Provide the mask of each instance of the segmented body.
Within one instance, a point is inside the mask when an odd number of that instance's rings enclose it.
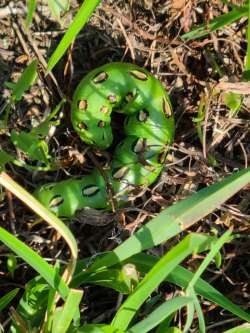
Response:
[[[91,145],[104,149],[110,146],[113,140],[111,125],[111,112],[123,113],[126,117],[124,124],[124,132],[126,137],[116,146],[110,168],[105,172],[119,203],[126,202],[128,194],[134,186],[143,185],[147,186],[154,182],[162,170],[166,151],[173,138],[174,128],[174,121],[170,102],[167,94],[161,83],[146,70],[135,65],[122,63],[111,63],[98,68],[90,72],[79,84],[73,98],[71,118],[74,129],[83,141]],[[105,209],[110,207],[105,181],[96,168],[92,173],[84,176],[80,179],[71,179],[51,184],[44,185],[35,192],[38,199],[47,207],[54,211],[57,215],[67,217],[74,216],[77,210],[86,207],[101,209]]]

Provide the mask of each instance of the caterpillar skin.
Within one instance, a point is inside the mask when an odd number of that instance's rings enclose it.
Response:
[[[74,129],[85,143],[92,145],[101,149],[105,149],[111,145],[113,140],[112,130],[110,125],[112,112],[123,113],[126,117],[124,124],[124,132],[126,136],[115,148],[114,155],[107,176],[119,203],[123,204],[127,201],[129,192],[136,186],[141,185],[148,186],[154,182],[162,170],[167,147],[172,141],[174,133],[174,120],[169,98],[161,83],[146,70],[133,64],[121,63],[110,63],[94,70],[84,77],[78,86],[73,97],[71,118]],[[71,179],[51,184],[44,185],[35,191],[35,195],[42,204],[59,216],[68,217],[74,216],[77,210],[86,207],[101,209],[110,209],[105,181],[96,168],[92,173],[84,176],[80,179]]]

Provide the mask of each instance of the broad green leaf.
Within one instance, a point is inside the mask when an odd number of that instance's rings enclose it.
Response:
[[[159,260],[146,275],[143,279],[138,285],[133,292],[120,307],[113,320],[112,325],[117,328],[122,330],[126,330],[130,322],[140,307],[155,289],[159,286],[161,282],[165,280],[169,273],[181,262],[188,256],[194,252],[200,252],[206,250],[212,240],[211,237],[196,233],[198,234],[190,234],[186,237]]]
[[[250,182],[250,168],[248,168],[235,173],[221,181],[201,190],[184,200],[180,201],[168,208],[164,210],[139,230],[115,249],[102,257],[97,259],[91,267],[90,270],[94,271],[101,268],[108,267],[123,261],[136,254],[144,250],[151,248],[164,242],[182,232],[217,208],[239,190]]]
[[[18,288],[16,288],[12,290],[6,294],[2,297],[0,299],[0,312],[9,305],[10,302],[15,298],[17,294],[20,289]]]
[[[250,322],[250,313],[246,312],[238,306],[233,303],[211,285],[202,279],[198,279],[194,287],[195,292],[203,297],[208,300],[218,305],[242,319]],[[183,267],[178,265],[168,276],[165,280],[169,282],[177,285],[183,288],[187,288],[188,285],[194,275],[194,274]],[[156,257],[148,255],[142,253],[134,256],[128,261],[135,264],[137,268],[142,274],[148,272],[155,264],[159,259]]]
[[[28,90],[31,85],[33,84],[36,79],[37,75],[37,68],[38,62],[37,60],[33,60],[23,72],[21,75],[21,76],[17,82],[12,87],[12,98],[13,102],[18,101],[20,101],[22,97],[26,90]]]
[[[16,309],[16,311],[28,327],[33,330],[38,329],[43,322],[46,311],[47,300],[49,291],[51,289],[44,279],[40,276],[38,276],[28,282],[25,286],[25,290],[22,296]],[[19,333],[21,332],[19,328],[14,319],[12,319],[12,324],[10,328],[10,333]]]
[[[210,33],[222,28],[227,25],[231,24],[239,19],[244,16],[248,16],[248,6],[244,6],[240,7],[236,7],[233,9],[228,13],[222,15],[215,18],[208,24],[203,24],[199,26],[191,31],[181,36],[183,39],[188,40],[204,37]]]
[[[250,324],[245,324],[238,326],[228,330],[223,333],[249,333],[250,331]]]
[[[90,283],[107,287],[111,288],[123,294],[129,294],[132,290],[134,286],[138,283],[138,278],[137,273],[134,266],[130,264],[128,264],[118,268],[105,269],[107,270],[93,272],[89,274],[86,280],[84,278],[84,283]],[[73,281],[73,285],[76,283]]]
[[[11,155],[6,152],[2,150],[0,152],[0,172],[4,170],[5,169],[5,165],[8,163],[13,161],[14,159]]]
[[[31,25],[34,12],[35,12],[36,6],[36,0],[26,0],[27,4],[27,11],[26,22],[26,26],[27,28]]]
[[[186,297],[177,297],[165,302],[158,307],[145,319],[141,321],[129,329],[128,329],[127,333],[144,333],[148,332],[160,324],[165,318],[179,310],[184,306],[191,302],[192,302],[192,298]]]
[[[4,228],[0,227],[0,240],[15,253],[19,256],[34,269],[48,282],[50,286],[57,290],[61,296],[64,300],[68,294],[69,290],[67,286],[60,276],[51,265],[48,264],[45,260],[29,247],[21,241],[4,229]]]
[[[50,58],[48,64],[47,72],[51,71],[58,62],[63,56],[67,49],[74,40],[80,31],[85,25],[101,1],[102,0],[84,0],[84,1],[78,12],[74,18],[73,21],[65,34],[54,52]]]
[[[47,143],[43,140],[39,139],[36,135],[31,132],[30,133],[26,132],[23,131],[19,133],[12,129],[11,134],[11,140],[14,145],[21,150],[27,154],[31,160],[36,161],[40,161],[46,164],[48,164],[51,157],[49,154],[49,149]]]
[[[52,327],[52,332],[55,332],[66,333],[73,319],[73,318],[79,309],[79,305],[81,301],[83,294],[83,290],[80,290],[70,289],[69,293],[67,297],[64,305],[62,309],[58,313],[58,315],[56,315],[55,320]]]

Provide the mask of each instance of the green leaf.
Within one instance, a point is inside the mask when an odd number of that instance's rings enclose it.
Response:
[[[106,269],[99,271],[93,272],[89,274],[87,279],[84,279],[84,283],[90,283],[107,287],[111,288],[123,294],[129,294],[132,290],[134,286],[138,283],[138,279],[137,272],[135,269],[134,265],[130,264],[123,265],[125,266],[110,269]]]
[[[11,155],[6,152],[2,150],[0,152],[0,172],[4,170],[5,170],[5,165],[8,163],[13,161],[14,159]]]
[[[5,308],[6,308],[11,301],[15,298],[17,294],[20,289],[18,288],[16,288],[12,290],[6,294],[2,297],[0,299],[0,312]]]
[[[49,291],[51,289],[44,279],[40,276],[38,276],[28,282],[25,286],[25,290],[22,296],[16,309],[16,311],[28,327],[33,330],[38,329],[43,322],[46,311],[47,300]],[[20,333],[19,327],[12,317],[12,324],[10,328],[10,333]]]
[[[49,154],[49,149],[47,143],[43,140],[39,139],[37,135],[32,133],[33,132],[28,133],[23,131],[19,133],[12,129],[11,134],[11,140],[14,145],[21,150],[27,154],[31,160],[36,161],[40,161],[46,164],[48,164],[51,157]]]
[[[250,0],[248,2],[248,20],[247,37],[247,48],[246,61],[245,70],[248,71],[250,70]]]
[[[36,0],[26,0],[27,4],[27,9],[26,26],[27,28],[31,25],[34,12],[35,12],[36,6]]]
[[[215,304],[217,304],[240,318],[247,321],[250,321],[250,314],[241,309],[240,307],[234,304],[222,294],[208,283],[202,279],[198,279],[194,287],[195,292]],[[169,282],[177,285],[183,288],[187,288],[188,284],[191,280],[194,274],[181,266],[177,266],[168,276],[165,280]],[[128,260],[135,265],[141,273],[145,273],[149,271],[155,264],[159,258],[141,253],[136,255]]]
[[[226,26],[227,25],[231,24],[239,19],[244,16],[248,16],[248,6],[244,6],[240,7],[236,7],[228,13],[222,15],[215,18],[208,24],[203,24],[199,26],[191,31],[181,36],[183,39],[188,40],[204,37],[210,33],[222,28]]]
[[[232,117],[236,116],[241,107],[243,99],[241,95],[233,92],[226,92],[224,93],[223,94],[223,100],[225,104],[230,110],[230,111],[229,115]]]
[[[201,234],[189,234],[179,243],[160,259],[152,268],[138,285],[133,292],[120,307],[113,320],[112,325],[117,328],[122,330],[126,330],[130,322],[140,307],[144,302],[150,295],[176,266],[181,262],[188,256],[194,252],[198,252],[206,250],[208,245],[212,241],[211,237],[206,236]]]
[[[223,333],[249,333],[250,331],[250,324],[245,324],[238,326],[228,330]]]
[[[48,5],[53,16],[60,22],[61,16],[61,14],[67,10],[68,10],[69,6],[69,0],[46,0],[48,1]]]
[[[0,227],[0,240],[15,253],[19,256],[25,261],[34,269],[48,282],[50,286],[57,290],[61,296],[64,300],[68,294],[69,289],[58,273],[40,256],[28,246],[4,229],[4,228]]]
[[[23,72],[21,76],[17,82],[12,87],[12,98],[13,102],[18,101],[20,101],[25,91],[29,89],[29,88],[34,82],[37,76],[37,68],[38,62],[37,60],[33,60]]]
[[[85,0],[73,20],[73,21],[65,34],[54,52],[50,58],[48,64],[47,72],[51,71],[58,62],[63,56],[70,44],[73,42],[77,35],[87,22],[94,11],[98,5],[101,1],[102,0]]]
[[[101,268],[108,267],[123,261],[136,254],[142,251],[153,247],[173,237],[182,232],[217,208],[239,190],[250,182],[250,168],[248,168],[235,173],[221,181],[208,187],[203,189],[184,200],[178,202],[174,205],[164,210],[124,242],[111,252],[96,260],[89,270],[94,271]]]
[[[144,333],[148,332],[154,328],[162,322],[165,318],[179,310],[190,302],[192,302],[192,298],[186,297],[176,297],[162,304],[158,307],[145,319],[141,321],[132,327],[126,332],[129,333]]]
[[[79,328],[72,332],[73,333],[125,333],[124,331],[118,330],[119,329],[113,327],[109,325],[101,324],[88,324]]]
[[[52,332],[55,332],[66,333],[73,319],[73,318],[79,309],[79,305],[83,295],[83,290],[79,290],[71,289],[68,295],[65,303],[62,309],[57,313],[56,314],[55,319],[53,323],[52,330]]]

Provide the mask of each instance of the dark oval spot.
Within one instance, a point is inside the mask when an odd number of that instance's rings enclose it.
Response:
[[[145,152],[146,144],[146,139],[142,138],[138,138],[140,139],[136,140],[132,148],[134,153],[138,154],[143,152],[144,150]]]
[[[79,122],[81,123],[78,123],[78,128],[81,129],[87,130],[88,129],[87,125],[83,122]]]
[[[133,70],[129,71],[129,74],[133,76],[134,77],[139,80],[146,81],[148,78],[147,74],[140,70]]]
[[[88,185],[82,188],[82,195],[88,197],[90,197],[95,195],[101,190],[95,185]]]
[[[117,101],[117,96],[115,95],[109,95],[108,98],[109,102],[112,103],[116,103]]]
[[[126,176],[129,171],[129,168],[126,166],[123,167],[114,169],[112,173],[114,179],[119,180],[120,180]]]
[[[143,109],[144,110],[140,110],[137,116],[138,121],[142,122],[146,122],[149,116],[149,112],[147,110]]]
[[[46,184],[41,187],[41,190],[51,191],[55,186],[57,184],[52,183],[54,184]]]
[[[102,106],[100,110],[101,112],[105,114],[109,112],[109,108],[106,106]]]
[[[104,72],[100,72],[95,75],[93,79],[93,82],[96,84],[101,83],[107,80],[108,76],[108,74],[107,73],[103,71]]]
[[[163,99],[163,111],[167,118],[171,117],[172,113],[171,107],[168,101],[164,98]]]
[[[105,122],[101,120],[98,122],[98,127],[100,128],[104,128],[105,126]]]
[[[49,206],[50,208],[54,208],[57,207],[63,203],[64,201],[63,197],[60,195],[55,195],[50,201]]]
[[[81,110],[86,110],[88,106],[88,104],[87,100],[80,100],[78,103],[78,108]]]
[[[134,96],[132,92],[128,92],[125,97],[125,101],[127,102],[131,102],[133,100]]]

